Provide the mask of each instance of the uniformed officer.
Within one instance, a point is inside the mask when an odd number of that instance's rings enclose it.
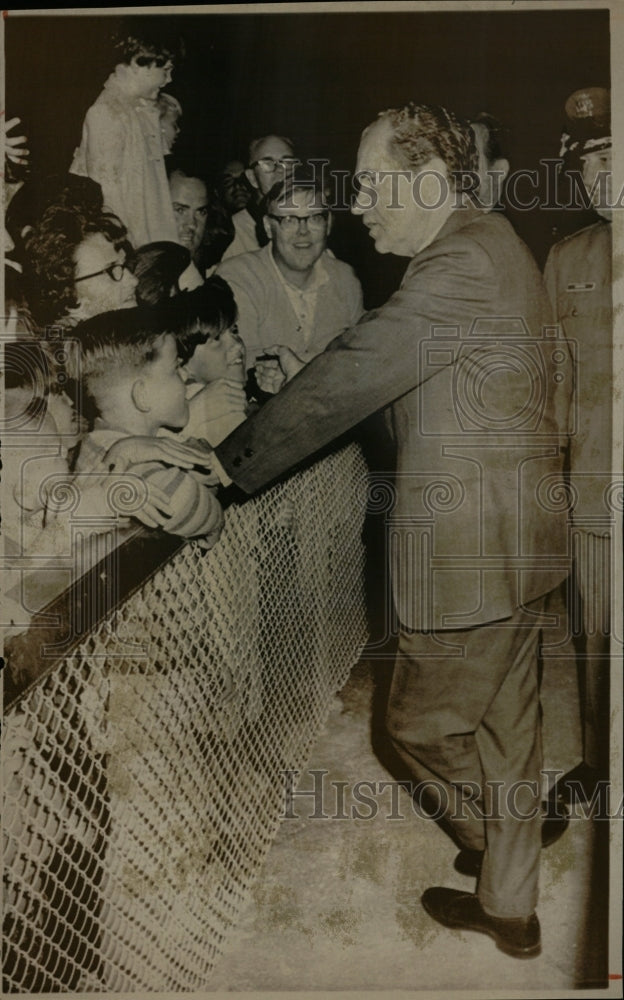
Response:
[[[573,92],[565,106],[567,128],[562,137],[564,153],[572,155],[581,164],[583,183],[599,220],[555,244],[549,253],[544,278],[555,312],[575,355],[575,391],[570,417],[570,484],[573,504],[571,521],[576,593],[571,612],[582,682],[580,694],[583,725],[583,761],[559,780],[552,795],[567,801],[591,801],[599,781],[608,777],[609,693],[610,581],[612,573],[613,488],[611,479],[612,401],[613,388],[611,266],[612,259],[610,93],[605,88],[593,87]]]

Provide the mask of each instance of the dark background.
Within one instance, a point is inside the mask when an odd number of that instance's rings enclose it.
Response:
[[[185,39],[186,56],[166,89],[177,96],[185,110],[176,153],[195,154],[206,172],[216,175],[229,158],[245,158],[249,138],[271,132],[292,136],[299,157],[327,157],[337,169],[353,170],[360,131],[382,110],[412,101],[445,105],[463,117],[485,109],[508,126],[511,169],[536,168],[540,158],[558,156],[564,101],[574,89],[594,85],[609,86],[609,11],[594,10],[384,13],[212,14],[154,14]],[[110,36],[119,25],[118,16],[9,17],[6,21],[6,117],[20,116],[30,142],[32,170],[44,173],[67,169],[80,138],[83,117],[113,66]],[[336,220],[334,248],[355,265],[364,283],[368,306],[381,302],[398,281],[407,260],[376,255],[360,221],[342,211]],[[511,219],[542,265],[552,240],[588,221],[582,214],[539,209],[528,212],[508,211]]]

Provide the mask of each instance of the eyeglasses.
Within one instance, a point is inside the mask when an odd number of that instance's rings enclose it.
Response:
[[[75,283],[104,274],[107,274],[113,281],[118,282],[122,280],[125,271],[130,269],[126,263],[118,263],[116,262],[101,270],[87,275],[84,275],[74,279]]]
[[[299,230],[300,224],[305,222],[308,228],[312,231],[322,231],[326,226],[329,215],[329,211],[323,211],[313,214],[304,216],[290,215],[280,215],[268,214],[268,217],[278,223],[283,232],[288,233],[293,233]]]
[[[293,169],[300,161],[295,157],[284,157],[277,159],[267,156],[250,163],[250,168],[258,167],[263,173],[275,173],[279,167],[284,170]]]

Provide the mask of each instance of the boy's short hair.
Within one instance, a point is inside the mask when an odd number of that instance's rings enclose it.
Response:
[[[200,287],[180,294],[171,299],[167,307],[169,315],[168,327],[175,335],[178,355],[184,364],[190,359],[198,345],[218,336],[235,324],[237,317],[237,307],[232,289],[226,281],[217,275],[212,275]]]
[[[157,343],[160,337],[170,332],[163,322],[162,311],[139,307],[109,311],[87,319],[76,326],[74,333],[80,344],[80,371],[69,371],[73,378],[80,378],[89,396],[94,398],[97,404],[98,398],[112,382],[118,381],[120,374],[132,375],[138,373],[148,365],[158,359],[159,352]]]
[[[139,65],[164,65],[170,61],[177,62],[184,56],[184,44],[181,37],[175,35],[170,19],[158,16],[152,17],[138,17],[125,19],[113,38],[116,61],[118,63],[130,64],[134,58]]]

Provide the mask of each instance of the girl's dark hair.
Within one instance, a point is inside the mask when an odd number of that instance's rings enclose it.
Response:
[[[187,248],[179,244],[167,241],[160,241],[144,245],[135,252],[132,267],[138,282],[136,290],[136,297],[138,305],[156,306],[165,303],[173,295],[179,292],[178,279],[191,263],[191,254]]]
[[[171,299],[167,307],[170,318],[168,328],[175,335],[179,357],[184,363],[191,358],[197,346],[217,337],[235,323],[237,318],[237,309],[232,289],[220,276],[212,275],[202,286],[189,292],[184,292]]]
[[[116,61],[129,65],[134,57],[139,65],[149,65],[154,64],[162,66],[169,61],[178,62],[184,57],[184,44],[182,38],[177,35],[170,18],[159,16],[137,16],[124,19],[119,30],[113,37],[113,42]]]

